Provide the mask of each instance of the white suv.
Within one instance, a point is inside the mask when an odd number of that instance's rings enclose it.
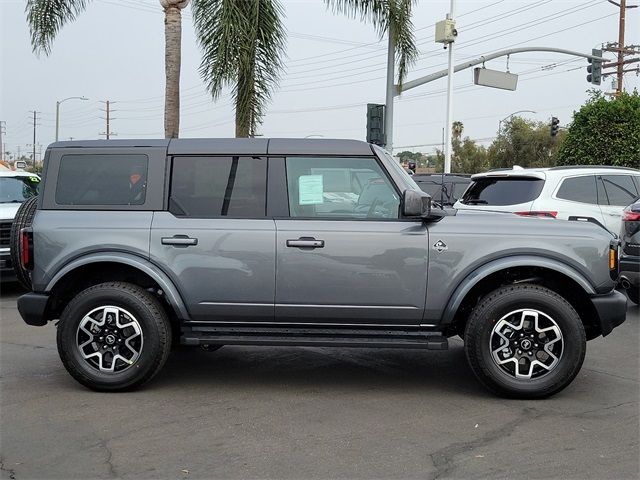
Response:
[[[617,234],[621,228],[623,208],[632,203],[640,194],[640,170],[618,167],[597,167],[575,166],[525,169],[514,165],[513,169],[494,170],[471,176],[472,182],[454,206],[459,209],[474,210],[485,210],[512,212],[522,215],[551,217],[568,220],[579,220],[597,223]]]

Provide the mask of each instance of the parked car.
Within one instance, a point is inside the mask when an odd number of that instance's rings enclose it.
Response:
[[[620,235],[622,244],[622,250],[620,260],[620,283],[625,288],[628,298],[636,304],[640,304],[640,198],[636,198],[635,202],[625,208],[623,212],[623,223]]]
[[[428,193],[434,201],[445,206],[453,206],[462,195],[471,182],[471,175],[463,174],[415,174],[412,178],[424,192]]]
[[[490,171],[471,176],[472,182],[459,201],[455,203],[455,208],[477,210],[507,211],[527,216],[545,216],[568,220],[582,220],[599,224],[618,235],[622,225],[622,210],[640,194],[640,170],[617,167],[592,167],[574,166],[525,169],[516,166],[511,169]]]
[[[581,369],[588,339],[607,335],[626,318],[626,297],[614,289],[618,274],[618,240],[599,226],[577,222],[560,222],[502,214],[431,209],[431,200],[389,154],[378,147],[360,141],[313,139],[173,139],[62,142],[51,145],[46,153],[42,194],[22,206],[23,218],[20,237],[11,247],[21,256],[21,276],[32,291],[18,298],[18,310],[27,324],[40,326],[56,319],[58,352],[66,369],[80,384],[103,391],[132,389],[151,379],[165,363],[172,343],[213,348],[225,345],[288,345],[383,348],[447,349],[450,336],[462,335],[469,364],[484,386],[502,395],[535,399],[556,393],[568,385]]]
[[[10,251],[10,240],[13,221],[17,211],[21,204],[30,197],[37,195],[40,179],[38,175],[26,172],[19,172],[8,170],[0,170],[0,281],[8,281],[15,280],[15,276]]]

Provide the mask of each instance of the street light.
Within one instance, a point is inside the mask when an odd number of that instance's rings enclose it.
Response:
[[[504,121],[511,118],[514,115],[520,113],[531,113],[535,114],[538,112],[531,110],[520,110],[510,114],[504,118],[499,121],[498,135],[499,134],[501,133],[501,126]]]
[[[55,140],[57,143],[59,136],[59,113],[60,105],[64,102],[68,100],[77,99],[85,101],[90,99],[83,96],[80,97],[77,96],[73,97],[69,97],[59,101],[56,101],[56,112],[55,133]]]

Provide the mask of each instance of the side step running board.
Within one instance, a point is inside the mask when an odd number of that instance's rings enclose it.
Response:
[[[412,330],[365,328],[299,328],[236,326],[186,325],[182,327],[181,343],[185,345],[251,345],[274,346],[312,346],[378,348],[396,348],[442,350],[448,349],[448,340],[438,332],[430,332],[418,329]]]

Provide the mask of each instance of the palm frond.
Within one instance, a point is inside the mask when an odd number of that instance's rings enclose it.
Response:
[[[286,33],[281,20],[283,10],[278,0],[193,0],[193,15],[197,39],[202,51],[200,73],[213,97],[217,98],[225,85],[231,86],[236,109],[236,124],[241,126],[240,135],[253,135],[261,121],[266,106],[278,82],[284,53]]]
[[[413,32],[412,9],[416,0],[325,0],[326,5],[336,13],[344,14],[354,18],[359,17],[364,21],[371,22],[381,37],[388,33],[392,35],[396,45],[396,62],[398,66],[398,84],[401,88],[409,68],[417,59],[418,53]]]
[[[27,21],[30,29],[32,49],[36,54],[43,53],[47,56],[51,50],[51,45],[55,37],[61,28],[67,23],[74,21],[80,13],[84,11],[87,5],[90,0],[27,0],[25,10],[27,17]]]

